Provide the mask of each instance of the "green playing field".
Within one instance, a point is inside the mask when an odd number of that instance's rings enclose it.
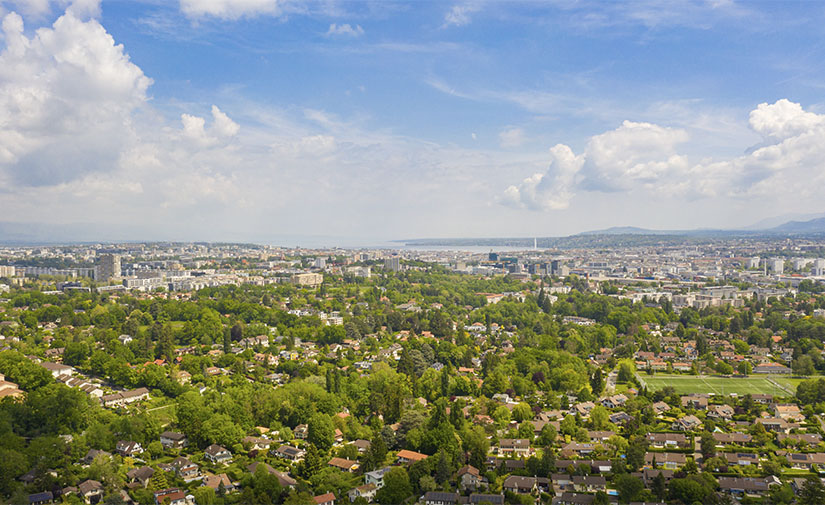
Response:
[[[710,376],[672,375],[657,374],[652,376],[641,373],[636,375],[649,390],[658,390],[671,385],[678,394],[701,393],[713,393],[717,395],[727,395],[734,393],[740,395],[749,394],[771,394],[777,396],[790,396],[795,393],[796,385],[802,380],[773,376],[751,376],[744,378],[729,378]]]

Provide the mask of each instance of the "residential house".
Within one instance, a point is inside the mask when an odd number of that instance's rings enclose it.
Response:
[[[727,462],[729,466],[743,466],[758,465],[759,461],[759,457],[758,454],[750,453],[722,453],[723,456]]]
[[[740,432],[726,433],[714,432],[712,435],[718,446],[731,445],[745,445],[751,443],[753,437],[749,434]]]
[[[430,491],[424,494],[424,505],[456,505],[460,495],[457,493]]]
[[[688,439],[683,433],[649,433],[646,438],[652,447],[659,448],[671,448],[688,447]]]
[[[154,469],[148,466],[142,466],[142,467],[130,469],[127,473],[127,478],[131,484],[135,484],[137,488],[137,486],[145,488],[147,487],[150,480],[154,473]]]
[[[384,484],[383,478],[386,473],[390,470],[390,467],[384,467],[364,474],[366,484],[372,484],[376,486],[376,490],[382,488]]]
[[[753,497],[765,496],[770,491],[770,487],[776,485],[781,485],[781,483],[775,476],[763,477],[765,478],[745,477],[719,477],[718,482],[721,491],[727,493],[740,497],[748,496]]]
[[[675,431],[692,431],[698,429],[703,425],[702,421],[693,415],[687,415],[675,421],[672,425],[672,429]]]
[[[213,489],[217,492],[220,488],[222,484],[224,489],[227,492],[232,492],[236,490],[236,486],[231,481],[226,473],[222,473],[217,475],[206,475],[203,479],[203,486],[209,487]]]
[[[103,491],[103,485],[98,481],[89,479],[80,483],[78,486],[78,495],[87,503],[93,504],[99,502],[102,497]]]
[[[504,480],[502,487],[505,491],[509,491],[518,494],[531,494],[537,490],[537,477],[527,477],[511,475]]]
[[[116,447],[116,452],[124,457],[133,457],[143,453],[143,449],[138,442],[130,441],[124,441],[122,440],[117,442]]]
[[[378,489],[374,484],[364,484],[353,489],[348,492],[348,496],[351,502],[355,501],[356,499],[360,497],[364,498],[367,502],[372,502],[374,499]]]
[[[283,459],[286,459],[290,461],[299,461],[303,459],[306,453],[304,450],[288,445],[281,445],[274,451],[274,455]]]
[[[166,449],[178,449],[182,448],[187,447],[188,443],[188,438],[184,434],[176,432],[170,431],[164,431],[160,436],[160,441],[162,446]]]
[[[343,471],[352,473],[356,471],[359,467],[359,462],[337,457],[332,457],[328,462],[328,466],[339,469]]]
[[[669,453],[671,452],[656,453],[646,452],[644,460],[646,467],[655,468],[662,468],[675,470],[685,465],[687,461],[685,454],[679,453]]]
[[[316,505],[335,505],[336,498],[334,493],[325,493],[325,494],[313,497],[313,499]]]
[[[477,489],[481,481],[480,473],[478,469],[470,465],[464,465],[457,473],[458,486],[463,490],[473,490]]]
[[[214,464],[221,464],[229,462],[232,458],[232,453],[225,448],[217,444],[213,444],[205,449],[204,453],[204,457],[209,460]]]
[[[788,462],[793,469],[808,470],[814,465],[821,467],[825,464],[825,453],[811,453],[801,454],[794,453],[785,455]]]
[[[398,463],[414,463],[425,459],[429,456],[414,451],[406,450],[398,451],[397,458]]]
[[[498,455],[505,457],[510,457],[514,456],[519,457],[525,457],[529,456],[531,451],[530,446],[530,441],[526,439],[508,439],[506,438],[499,441]]]

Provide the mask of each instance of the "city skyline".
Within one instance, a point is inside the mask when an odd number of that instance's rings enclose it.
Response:
[[[562,236],[595,229],[629,225],[657,229],[742,228],[769,217],[822,214],[817,190],[825,173],[825,110],[820,95],[825,82],[821,28],[825,7],[812,3],[670,2],[348,2],[230,1],[132,2],[81,0],[73,2],[0,2],[3,35],[0,48],[0,221],[16,229],[91,229],[100,234],[82,240],[213,240],[296,243],[311,236],[371,245],[377,241],[425,237]]]

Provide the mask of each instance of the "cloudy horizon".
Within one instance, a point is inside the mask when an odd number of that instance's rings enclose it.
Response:
[[[825,179],[825,64],[822,27],[825,6],[806,3],[758,4],[729,1],[641,2],[380,2],[240,0],[182,0],[178,3],[100,1],[0,1],[0,194],[1,222],[24,230],[31,224],[93,228],[105,239],[239,241],[273,242],[282,237],[350,238],[352,243],[424,237],[560,236],[618,225],[658,229],[741,228],[775,216],[823,213],[819,189]]]

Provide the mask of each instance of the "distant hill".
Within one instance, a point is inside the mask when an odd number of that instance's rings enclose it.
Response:
[[[790,221],[765,231],[776,233],[790,233],[797,234],[802,233],[825,234],[825,217],[821,217],[805,221]]]

